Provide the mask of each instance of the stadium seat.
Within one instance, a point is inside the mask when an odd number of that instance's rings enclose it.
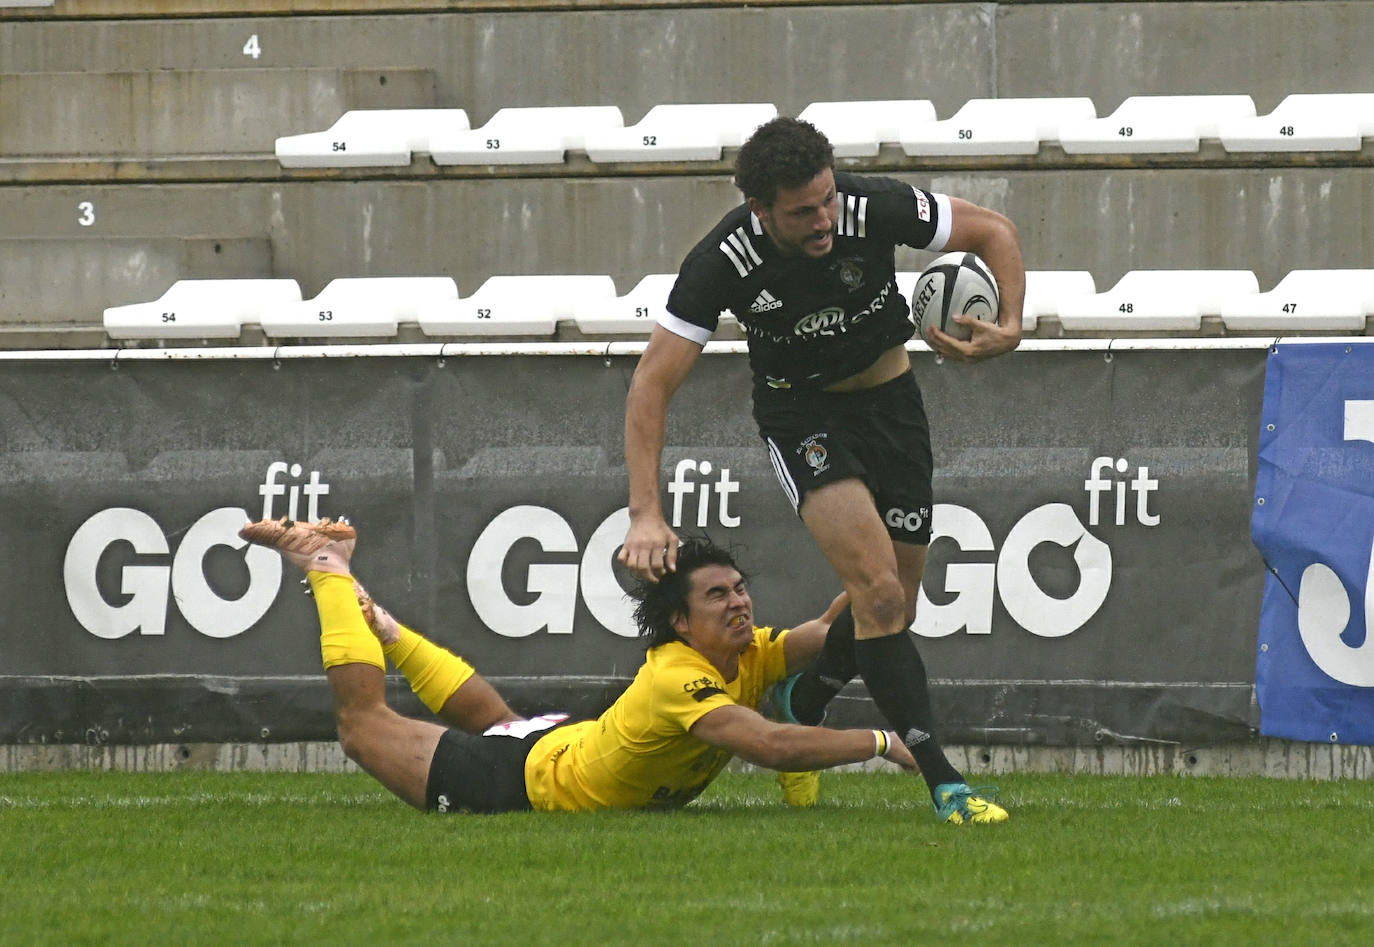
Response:
[[[936,116],[933,104],[928,100],[885,100],[881,101],[819,102],[808,104],[797,117],[814,125],[830,139],[836,157],[861,157],[876,156],[883,143],[895,143],[899,140],[901,129],[934,121]]]
[[[652,107],[640,122],[625,128],[591,130],[586,137],[586,153],[594,162],[646,162],[720,160],[725,147],[738,147],[760,125],[777,116],[777,108],[770,104],[753,103],[749,104],[712,104],[660,105]]]
[[[592,129],[612,129],[624,127],[620,108],[613,106],[558,107],[504,108],[497,111],[486,124],[476,130],[456,130],[437,133],[430,139],[428,150],[437,165],[537,164],[562,162],[568,150],[585,151],[585,137]]]
[[[1167,95],[1128,97],[1109,117],[1083,121],[1068,121],[1060,126],[1059,137],[1062,148],[1068,154],[1116,154],[1197,152],[1202,139],[1217,139],[1219,123],[1229,119],[1255,117],[1255,108],[1250,95]]]
[[[916,271],[898,271],[895,275],[895,279],[899,292],[909,307],[914,296],[915,284],[923,273]],[[925,339],[918,336],[912,337],[925,344]]]
[[[1328,94],[1295,94],[1285,97],[1273,111],[1265,116],[1230,119],[1220,123],[1218,133],[1223,147],[1227,152],[1336,151],[1361,151],[1363,138],[1374,137],[1374,93],[1332,93]]]
[[[260,324],[267,337],[395,337],[400,322],[418,322],[419,307],[432,302],[458,299],[456,282],[450,277],[371,277],[367,278],[340,278],[330,281],[315,298],[274,307],[263,313]]]
[[[612,334],[649,335],[664,312],[668,295],[677,277],[676,272],[646,275],[624,295],[612,298],[596,297],[581,299],[575,308],[573,317],[579,330],[587,334]]]
[[[1038,317],[1058,314],[1060,302],[1063,298],[1089,296],[1096,293],[1093,276],[1085,271],[1027,271],[1022,320],[1023,331],[1031,331],[1036,328]],[[913,296],[915,284],[922,274],[918,272],[897,272],[896,279],[899,291],[909,304]]]
[[[1091,99],[1083,97],[1050,98],[971,99],[947,120],[913,124],[901,130],[900,140],[903,151],[909,155],[979,155],[1036,154],[1042,143],[1058,143],[1060,126],[1066,122],[1094,120],[1097,112]]]
[[[1064,299],[1089,297],[1097,294],[1095,282],[1091,273],[1086,271],[1027,271],[1025,295],[1023,309],[1023,330],[1034,330],[1040,317],[1047,316],[1058,316]]]
[[[1366,316],[1374,315],[1374,269],[1338,269],[1334,270],[1292,270],[1269,292],[1223,297],[1220,306],[1220,314],[1226,328],[1232,330],[1307,330],[1330,329],[1364,330]]]
[[[302,299],[300,288],[295,279],[206,279],[202,280],[178,280],[156,301],[106,308],[103,317],[106,332],[112,339],[238,338],[243,325],[257,323],[264,312],[274,307]]]
[[[922,274],[914,271],[900,271],[895,274],[895,280],[897,284],[898,290],[908,304],[910,303],[914,292],[914,288],[917,281]]]
[[[1059,321],[1066,331],[1198,331],[1203,315],[1220,315],[1220,299],[1258,292],[1258,282],[1253,272],[1232,270],[1139,270],[1126,273],[1109,291],[1088,296],[1065,296],[1058,299]]]
[[[559,319],[575,319],[577,310],[591,300],[613,300],[617,294],[611,277],[604,275],[537,275],[533,276],[496,276],[488,278],[470,297],[429,303],[422,306],[417,321],[425,334],[483,336],[531,335],[552,336]]]
[[[464,109],[369,109],[347,111],[326,131],[279,137],[275,140],[275,152],[280,165],[290,168],[321,167],[380,167],[409,166],[413,152],[427,151],[432,137],[454,131],[466,131],[470,126]]]
[[[265,237],[155,236],[42,236],[26,231],[24,217],[6,215],[12,207],[33,203],[44,213],[46,201],[11,201],[0,210],[0,230],[10,225],[19,236],[0,237],[0,333],[5,333],[4,346],[31,332],[87,332],[95,345],[108,338],[102,319],[103,310],[154,301],[177,281],[193,273],[197,279],[216,280],[268,279],[274,275],[271,240]],[[36,335],[28,337],[45,346]]]

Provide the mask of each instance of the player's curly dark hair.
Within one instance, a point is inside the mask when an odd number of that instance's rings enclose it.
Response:
[[[641,577],[636,579],[630,594],[635,603],[633,615],[640,637],[647,640],[647,647],[651,648],[681,639],[673,627],[673,618],[688,611],[687,597],[691,589],[692,575],[701,568],[713,565],[722,565],[737,569],[743,578],[747,578],[736,562],[732,551],[716,544],[707,537],[690,537],[683,541],[677,552],[676,570],[665,574],[656,582]]]
[[[754,198],[766,207],[772,207],[779,190],[801,187],[808,183],[824,170],[834,166],[833,147],[825,135],[809,122],[787,117],[778,117],[760,126],[740,148],[736,157],[735,182],[746,198]]]

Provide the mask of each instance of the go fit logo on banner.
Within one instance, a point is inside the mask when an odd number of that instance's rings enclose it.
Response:
[[[118,507],[102,510],[85,521],[71,537],[64,560],[63,577],[68,604],[77,621],[94,637],[119,639],[135,632],[149,636],[164,636],[170,600],[174,600],[183,618],[198,632],[212,638],[229,638],[245,632],[266,614],[281,587],[282,561],[274,551],[250,546],[243,555],[248,578],[245,592],[236,599],[225,599],[211,585],[205,574],[205,561],[211,550],[221,546],[237,551],[247,545],[237,532],[251,518],[243,509],[225,506],[202,515],[182,536],[174,554],[162,527],[149,514],[132,508]],[[319,519],[319,498],[329,493],[329,486],[319,480],[319,471],[310,471],[307,482],[290,484],[277,482],[282,473],[299,480],[303,472],[301,465],[273,462],[257,492],[263,497],[261,519],[282,515],[275,507],[274,498],[287,497],[286,516],[298,518],[301,498],[306,499],[305,519]],[[171,557],[171,562],[130,563],[120,567],[117,588],[102,590],[98,576],[100,562],[115,544],[131,546],[134,556]],[[125,597],[123,604],[114,604],[113,597]]]
[[[489,522],[471,547],[466,574],[468,595],[479,620],[502,637],[520,638],[545,630],[550,634],[573,634],[578,593],[597,623],[619,637],[637,637],[632,607],[615,573],[613,562],[631,523],[627,506],[614,511],[593,530],[577,563],[532,562],[526,569],[523,589],[508,590],[504,577],[507,562],[517,544],[533,539],[543,553],[578,553],[578,537],[561,514],[540,506],[520,505],[504,510]],[[675,529],[690,524],[702,529],[714,523],[726,528],[738,528],[742,519],[731,511],[731,501],[741,488],[728,467],[718,467],[708,460],[681,459],[667,487],[671,500],[670,522]]]
[[[1118,528],[1133,522],[1151,529],[1162,520],[1149,506],[1158,482],[1144,465],[1133,470],[1126,458],[1095,457],[1082,484],[1088,498],[1088,526],[1068,503],[1049,503],[1029,511],[1011,528],[999,549],[983,520],[973,510],[950,504],[935,506],[933,539],[951,540],[966,553],[998,552],[996,562],[951,562],[944,571],[942,594],[950,599],[936,604],[921,590],[914,631],[926,637],[991,633],[994,599],[999,595],[1009,615],[1025,630],[1040,637],[1063,637],[1083,627],[1103,605],[1112,584],[1111,547],[1087,530],[1109,516]],[[559,513],[542,507],[523,505],[504,510],[488,524],[472,547],[467,570],[468,593],[480,620],[499,635],[522,638],[542,631],[560,635],[573,633],[578,592],[597,622],[617,635],[634,636],[629,607],[610,564],[629,525],[628,511],[622,507],[596,527],[576,563],[532,562],[509,589],[506,564],[517,544],[533,540],[544,554],[578,553],[580,546],[571,526]],[[680,460],[666,489],[672,498],[670,522],[677,529],[694,505],[697,527],[706,527],[713,509],[720,526],[737,527],[741,518],[730,513],[729,500],[740,488],[726,467],[715,481],[710,461]],[[1079,577],[1078,588],[1067,598],[1054,597],[1041,587],[1030,567],[1031,553],[1045,543],[1072,550]],[[889,526],[915,531],[927,512],[891,509],[882,514]]]
[[[1088,523],[1086,527],[1068,503],[1049,503],[1030,510],[1009,530],[999,552],[985,523],[974,511],[955,505],[935,505],[931,543],[942,538],[952,540],[962,552],[998,552],[995,563],[951,562],[944,571],[942,592],[953,599],[936,604],[921,587],[913,631],[925,637],[943,637],[963,630],[970,634],[991,634],[994,598],[999,596],[1009,616],[1026,631],[1043,638],[1064,637],[1084,626],[1101,608],[1110,590],[1113,576],[1111,548],[1087,529],[1101,524],[1103,496],[1114,498],[1114,524],[1122,528],[1133,517],[1136,523],[1147,528],[1158,526],[1162,518],[1150,510],[1150,500],[1159,483],[1143,465],[1127,480],[1132,467],[1127,459],[1101,456],[1094,459],[1082,487],[1088,496]],[[1079,580],[1077,589],[1065,599],[1050,595],[1041,587],[1030,567],[1031,553],[1045,542],[1072,549]],[[907,525],[901,510],[889,512],[889,525]]]
[[[191,627],[211,638],[229,638],[248,630],[264,616],[280,591],[283,564],[275,552],[247,545],[236,534],[249,517],[242,508],[226,507],[207,512],[184,533],[173,554],[163,530],[149,514],[125,507],[98,511],[73,534],[64,560],[64,582],[71,611],[86,630],[100,638],[164,634],[171,599]],[[999,596],[1012,619],[1037,637],[1063,637],[1082,627],[1100,609],[1112,585],[1112,559],[1109,545],[1090,533],[1070,504],[1052,502],[1029,511],[1012,527],[998,549],[984,521],[973,511],[956,505],[936,505],[932,540],[952,540],[962,552],[997,552],[996,562],[949,562],[943,573],[942,603],[932,602],[922,588],[914,631],[926,637],[991,633],[994,597]],[[576,563],[532,562],[519,580],[525,587],[507,590],[504,571],[515,545],[533,539],[544,553],[578,553],[580,543],[566,520],[554,510],[519,504],[492,518],[473,542],[467,565],[467,591],[477,616],[491,631],[504,637],[572,633],[578,595],[601,626],[622,637],[635,635],[630,608],[611,564],[630,522],[625,507],[614,511],[595,528]],[[741,483],[707,461],[681,460],[669,485],[672,525],[739,527],[742,519],[730,509]],[[1114,498],[1115,524],[1159,525],[1160,517],[1148,508],[1157,483],[1142,466],[1131,480],[1120,478],[1131,469],[1126,459],[1097,457],[1083,486],[1088,496],[1088,526],[1099,526],[1104,496]],[[263,519],[281,515],[274,501],[285,496],[287,517],[319,519],[319,499],[330,492],[315,470],[301,483],[302,467],[275,462],[260,487]],[[1072,550],[1081,580],[1069,598],[1052,597],[1038,583],[1030,567],[1031,552],[1047,542]],[[206,579],[205,559],[216,546],[243,551],[247,589],[236,599],[223,598]],[[117,589],[102,589],[98,574],[101,561],[115,544],[127,544],[137,556],[170,557],[171,562],[128,563],[120,567]],[[925,513],[895,510],[886,511],[890,525],[916,529]],[[298,482],[277,482],[284,473]]]

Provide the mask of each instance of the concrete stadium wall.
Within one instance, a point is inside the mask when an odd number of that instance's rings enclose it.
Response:
[[[427,69],[374,70],[346,68],[255,68],[251,69],[169,69],[99,72],[47,72],[12,74],[0,77],[0,154],[7,158],[30,156],[134,157],[169,154],[222,155],[273,152],[275,123],[298,128],[328,127],[345,109],[362,108],[433,107],[435,75]]]
[[[0,324],[31,315],[42,323],[100,323],[103,307],[158,298],[176,277],[269,276],[295,278],[308,298],[337,276],[452,275],[465,295],[495,274],[608,273],[622,293],[649,272],[675,272],[689,246],[739,197],[725,175],[638,178],[518,178],[494,182],[478,179],[75,185],[0,188],[0,221],[25,239],[10,240],[0,270]],[[1018,223],[1029,269],[1087,269],[1104,290],[1129,269],[1251,269],[1266,290],[1291,269],[1369,267],[1369,221],[1374,219],[1374,176],[1327,168],[1258,169],[1146,169],[938,173],[900,176],[1002,210]],[[185,267],[123,265],[97,237],[155,241],[181,238],[222,242],[225,253],[151,251],[157,259],[181,261]],[[930,255],[908,251],[900,263],[918,271]],[[247,256],[229,252],[232,240],[258,241]],[[71,279],[108,266],[117,267],[118,277]],[[91,204],[92,226],[80,226],[84,204]],[[72,254],[99,251],[77,267]],[[42,290],[26,298],[23,284]]]
[[[434,70],[438,106],[466,108],[476,126],[500,107],[563,104],[618,104],[632,122],[652,105],[667,102],[770,101],[792,115],[813,100],[926,97],[944,118],[970,97],[1089,95],[1104,115],[1130,94],[1248,93],[1267,111],[1287,93],[1374,89],[1374,61],[1365,53],[1374,28],[1374,5],[1358,0],[1254,2],[979,3],[913,3],[701,8],[552,10],[338,16],[242,17],[179,19],[0,21],[0,73],[301,67],[372,69],[417,68]],[[258,37],[258,57],[243,52],[250,35]]]
[[[1244,1],[1220,3],[1162,2],[1050,3],[998,4],[996,23],[997,95],[1083,95],[1092,97],[1102,116],[1131,94],[1249,93],[1261,115],[1269,111],[1288,93],[1374,90],[1374,63],[1366,52],[1374,29],[1374,6],[1361,0],[1330,2],[1323,0]]]
[[[165,288],[186,273],[196,273],[199,278],[236,278],[272,276],[272,243],[264,236],[218,238],[181,234],[156,236],[70,237],[0,239],[0,347],[9,348],[59,344],[63,347],[98,347],[102,344],[101,312],[104,307],[144,301],[161,295],[162,289],[149,293],[154,286]]]
[[[1261,739],[1246,744],[1191,748],[1171,746],[1047,747],[945,746],[947,757],[961,770],[990,774],[1050,772],[1096,775],[1258,776],[1315,780],[1374,778],[1374,748],[1304,743],[1275,739]],[[0,773],[70,769],[137,772],[167,772],[179,770],[231,772],[358,772],[358,767],[345,757],[337,743],[310,742],[255,744],[57,745],[0,745]],[[893,766],[881,760],[837,768],[846,771],[879,771]],[[731,770],[753,771],[753,765],[737,760],[731,763]]]
[[[1103,116],[1131,94],[1248,93],[1263,113],[1289,93],[1374,91],[1374,59],[1363,49],[1374,30],[1374,4],[1353,0],[1287,2],[815,3],[618,9],[614,3],[490,4],[476,11],[274,15],[279,12],[433,7],[429,4],[256,2],[219,8],[250,15],[82,18],[92,7],[60,0],[52,15],[0,19],[0,234],[15,255],[0,274],[0,326],[97,326],[104,307],[157,298],[174,278],[267,275],[296,278],[310,295],[335,276],[452,274],[467,293],[488,276],[513,273],[609,273],[623,291],[642,275],[675,270],[688,247],[736,198],[727,161],[691,168],[541,168],[511,173],[436,168],[424,157],[405,170],[285,172],[271,154],[275,136],[324,129],[348,107],[461,107],[477,127],[503,106],[618,104],[628,124],[664,102],[769,101],[788,114],[826,99],[929,98],[945,118],[971,97],[1090,95]],[[1025,160],[918,162],[888,153],[881,170],[1003,210],[1019,224],[1030,269],[1089,269],[1103,290],[1132,268],[1235,268],[1255,270],[1265,290],[1291,269],[1369,266],[1374,144],[1353,155],[1234,157],[1212,151],[1170,161],[1113,156],[1085,163],[1051,150]],[[72,254],[94,245],[87,238],[267,241],[270,274],[260,273],[262,253],[242,258],[183,254],[184,269],[124,267],[118,279],[72,279]],[[101,11],[206,13],[194,3],[114,4]],[[71,332],[48,343],[73,344]]]

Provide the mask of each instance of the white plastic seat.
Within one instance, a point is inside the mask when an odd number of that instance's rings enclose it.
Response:
[[[898,271],[895,275],[895,280],[899,292],[908,305],[909,309],[914,295],[915,284],[923,273],[916,271]],[[912,336],[917,340],[924,343],[925,339],[919,336]],[[912,318],[909,313],[907,318]]]
[[[431,138],[469,129],[469,120],[464,109],[375,109],[346,111],[328,130],[276,138],[275,144],[276,158],[283,167],[378,167],[409,166],[413,153],[427,151]]]
[[[1374,315],[1374,269],[1339,269],[1335,270],[1292,270],[1269,292],[1224,298],[1221,302],[1221,317],[1226,328],[1235,330],[1330,329],[1363,330],[1367,315]]]
[[[1227,120],[1254,117],[1256,108],[1250,95],[1170,95],[1166,96],[1133,96],[1127,99],[1108,117],[1085,121],[1069,121],[1060,126],[1059,141],[1066,154],[1182,153],[1199,151],[1201,139],[1217,139],[1220,123]]]
[[[1084,271],[1027,271],[1022,318],[1023,331],[1035,330],[1039,316],[1057,315],[1060,299],[1095,295],[1095,284],[1091,273]],[[896,279],[898,289],[910,305],[916,283],[922,274],[918,272],[897,272]]]
[[[458,298],[457,285],[451,277],[357,277],[333,279],[312,299],[274,307],[263,314],[260,324],[267,337],[390,337],[396,335],[399,322],[417,322],[419,309],[425,303]]]
[[[772,104],[751,103],[747,104],[695,104],[654,106],[636,125],[615,129],[597,129],[587,133],[585,145],[588,156],[595,162],[645,162],[719,160],[725,147],[738,147],[760,125],[777,116],[777,108]]]
[[[613,300],[617,293],[610,275],[536,275],[532,276],[495,276],[488,278],[470,297],[427,304],[419,312],[417,320],[423,332],[429,335],[458,335],[481,336],[508,335],[553,335],[559,319],[574,320],[580,308],[595,300]]]
[[[107,335],[114,339],[238,338],[243,325],[258,322],[262,313],[273,307],[302,299],[298,282],[293,279],[208,279],[204,280],[178,280],[156,301],[106,308],[102,315]]]
[[[585,151],[585,137],[591,130],[622,128],[623,120],[620,109],[614,106],[504,108],[498,110],[486,124],[477,129],[447,131],[435,134],[429,141],[428,150],[437,165],[475,165],[560,163],[569,150]]]
[[[595,297],[581,300],[575,310],[574,317],[578,329],[584,333],[607,334],[649,335],[665,311],[668,295],[677,278],[676,272],[646,275],[624,295],[611,298]]]
[[[921,272],[909,271],[906,272],[900,271],[895,274],[895,279],[898,290],[904,299],[910,304],[916,283],[922,274]]]
[[[1108,331],[1198,331],[1203,315],[1220,316],[1220,299],[1258,292],[1258,282],[1253,272],[1234,270],[1139,270],[1126,273],[1110,290],[1089,296],[1064,296],[1058,302],[1060,324],[1067,330]]]
[[[1327,94],[1293,94],[1284,98],[1272,112],[1264,116],[1227,120],[1220,124],[1218,134],[1224,149],[1230,152],[1331,151],[1361,151],[1363,138],[1374,137],[1374,93],[1331,93]]]
[[[816,126],[831,141],[836,157],[856,157],[877,156],[883,143],[897,143],[902,129],[935,121],[936,115],[933,103],[928,100],[883,100],[879,101],[819,102],[808,104],[797,117]]]
[[[1058,143],[1060,126],[1067,122],[1095,120],[1096,112],[1092,99],[1084,97],[1050,98],[971,99],[949,119],[926,123],[917,123],[901,129],[900,144],[907,155],[981,155],[1036,154],[1042,143]]]
[[[1035,329],[1039,318],[1047,316],[1058,316],[1064,300],[1094,296],[1097,291],[1092,273],[1085,271],[1027,271],[1022,321],[1024,330]]]

